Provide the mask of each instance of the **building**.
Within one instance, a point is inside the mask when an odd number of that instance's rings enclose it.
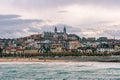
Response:
[[[51,47],[51,52],[64,52],[65,51],[63,45],[61,44],[52,44]]]
[[[115,50],[115,45],[110,43],[102,43],[98,45],[97,48],[97,52],[114,52]]]
[[[96,40],[96,38],[94,37],[89,37],[88,39],[87,37],[87,42],[95,42]]]
[[[77,40],[73,40],[75,41],[69,41],[68,44],[68,50],[71,51],[77,51],[77,50],[81,45],[81,43]]]
[[[108,38],[106,37],[100,37],[96,40],[99,42],[107,42],[108,40]]]
[[[56,38],[58,40],[67,40],[68,38],[68,34],[66,32],[66,27],[64,27],[63,32],[58,32],[57,27],[55,27],[54,32],[54,38]]]

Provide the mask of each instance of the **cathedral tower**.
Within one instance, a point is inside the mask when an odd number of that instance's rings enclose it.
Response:
[[[66,33],[66,27],[64,27],[63,32],[64,33]]]
[[[57,33],[57,28],[55,26],[54,32]]]

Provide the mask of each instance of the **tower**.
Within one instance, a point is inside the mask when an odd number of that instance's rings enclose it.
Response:
[[[55,26],[54,32],[57,33],[57,28]]]
[[[66,27],[64,27],[63,32],[64,33],[66,34]]]
[[[66,27],[64,27],[63,31],[63,35],[64,39],[67,39]]]
[[[57,38],[57,27],[55,27],[54,32],[54,38]]]

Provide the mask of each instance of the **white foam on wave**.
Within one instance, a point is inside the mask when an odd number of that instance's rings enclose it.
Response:
[[[120,68],[120,63],[107,62],[97,62],[93,63],[89,63],[93,65],[92,66],[99,68]]]
[[[0,66],[2,64],[47,64],[48,66],[53,65],[58,65],[71,66],[82,66],[80,65],[93,67],[100,68],[120,68],[120,63],[104,62],[0,62]]]

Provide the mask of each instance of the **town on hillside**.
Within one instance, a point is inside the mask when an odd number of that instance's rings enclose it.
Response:
[[[49,52],[56,53],[73,52],[89,53],[92,52],[100,53],[107,52],[107,53],[116,52],[120,51],[120,40],[113,39],[109,39],[106,37],[99,37],[97,40],[95,37],[91,37],[87,38],[83,37],[81,38],[75,34],[68,34],[66,28],[67,27],[64,27],[62,32],[58,31],[57,27],[56,26],[53,32],[44,32],[41,34],[36,34],[25,37],[14,39],[0,39],[0,52],[3,53],[7,54],[11,53],[12,54],[17,53],[22,54],[22,53],[26,54],[29,53],[36,54],[41,53],[39,54],[47,53],[51,53]]]

